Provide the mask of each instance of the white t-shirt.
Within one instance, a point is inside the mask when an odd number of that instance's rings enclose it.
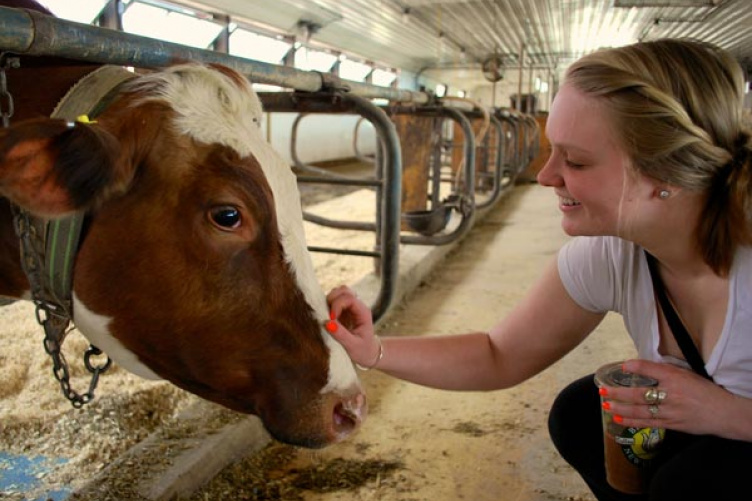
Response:
[[[636,346],[639,358],[654,361],[665,362],[689,368],[687,363],[674,357],[661,355],[658,351],[659,339],[656,304],[650,275],[644,251],[636,244],[614,237],[577,237],[569,241],[560,251],[558,257],[558,268],[563,285],[575,302],[587,310],[602,313],[613,311],[621,314],[628,332]],[[752,248],[745,247],[738,250],[729,277],[729,301],[723,330],[704,368],[716,383],[741,396],[752,398]]]

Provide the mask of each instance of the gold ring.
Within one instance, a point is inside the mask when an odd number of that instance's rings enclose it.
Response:
[[[667,392],[662,390],[659,390],[657,396],[657,398],[656,403],[660,404],[661,403],[665,400],[667,396]]]
[[[656,418],[659,412],[659,406],[654,404],[648,407],[648,411],[650,412],[652,418]]]
[[[655,388],[649,388],[644,394],[644,400],[649,404],[653,404],[657,402],[659,398],[659,391]]]

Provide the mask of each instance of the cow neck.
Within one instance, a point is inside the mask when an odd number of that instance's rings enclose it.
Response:
[[[53,362],[53,374],[58,381],[64,394],[76,408],[80,407],[92,400],[100,374],[107,370],[111,362],[108,357],[102,365],[93,365],[91,357],[102,354],[98,348],[91,346],[84,355],[84,364],[93,375],[87,392],[80,394],[70,387],[68,366],[61,352],[62,345],[73,317],[72,304],[72,285],[73,265],[82,234],[85,213],[81,210],[60,219],[48,220],[31,215],[28,211],[12,205],[15,228],[20,241],[21,265],[30,283],[32,299],[37,306],[37,320],[43,326],[45,333],[44,345]],[[102,112],[117,93],[119,85],[136,76],[122,67],[104,66],[86,75],[69,90],[53,111],[50,118],[61,118],[72,122],[82,115],[95,116]]]

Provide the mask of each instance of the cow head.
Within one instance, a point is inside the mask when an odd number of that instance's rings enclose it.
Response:
[[[0,131],[0,194],[35,214],[53,218],[77,210],[86,210],[90,217],[74,268],[74,322],[82,333],[123,367],[142,376],[164,378],[193,393],[238,411],[257,414],[276,439],[315,448],[342,439],[357,427],[366,414],[365,400],[351,362],[341,347],[321,329],[328,310],[306,248],[298,190],[290,168],[262,137],[260,102],[245,78],[227,68],[184,64],[130,80],[94,124],[71,124],[55,119],[29,120]]]

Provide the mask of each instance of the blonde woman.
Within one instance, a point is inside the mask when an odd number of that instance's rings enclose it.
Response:
[[[454,390],[491,390],[511,387],[537,374],[567,354],[586,338],[610,311],[620,312],[640,358],[625,362],[624,370],[659,380],[659,402],[641,390],[624,388],[607,391],[605,410],[626,427],[668,429],[663,449],[651,468],[652,476],[645,495],[626,495],[612,488],[605,479],[599,394],[592,375],[574,382],[560,393],[548,417],[552,439],[564,458],[581,474],[599,500],[644,499],[658,500],[739,499],[752,469],[752,141],[742,123],[743,77],[740,67],[728,54],[709,44],[687,40],[660,40],[600,51],[573,63],[550,111],[546,132],[554,152],[537,177],[540,184],[554,188],[562,215],[562,227],[572,238],[512,312],[489,331],[437,337],[375,337],[369,310],[344,286],[331,291],[329,298],[333,321],[326,326],[357,363],[421,385]],[[691,339],[683,351],[675,337],[676,325],[666,321],[671,307]],[[658,304],[655,286],[664,289],[668,303]]]

